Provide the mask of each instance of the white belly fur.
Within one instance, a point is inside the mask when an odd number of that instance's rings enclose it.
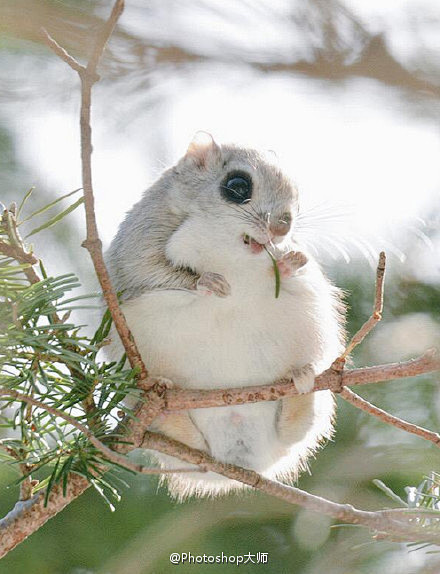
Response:
[[[216,388],[269,383],[282,376],[293,366],[299,367],[324,358],[325,348],[330,342],[321,340],[331,318],[329,289],[324,290],[326,283],[320,274],[306,274],[283,281],[279,298],[275,299],[275,280],[266,269],[266,273],[244,279],[227,277],[233,293],[226,298],[178,290],[160,290],[148,292],[123,304],[123,310],[141,352],[152,373],[163,375],[188,388]]]
[[[149,292],[123,304],[123,310],[145,362],[151,374],[165,376],[183,388],[225,388],[270,383],[287,374],[292,367],[301,367],[311,362],[318,370],[327,367],[338,351],[337,327],[333,310],[331,288],[318,269],[312,264],[297,276],[283,281],[279,298],[275,299],[275,281],[268,261],[260,259],[261,264],[255,267],[255,273],[241,273],[230,269],[225,276],[231,286],[232,295],[224,299],[215,296],[176,290],[161,290]],[[277,440],[275,418],[279,403],[269,402],[230,407],[192,410],[190,415],[205,439],[214,457],[271,475],[270,469],[279,466],[280,458],[288,456],[288,448]],[[195,479],[181,475],[185,481],[200,480],[200,475]],[[331,398],[327,397],[328,411],[331,410]],[[215,483],[218,476],[211,474],[209,478]],[[325,401],[323,396],[320,400],[320,409]]]

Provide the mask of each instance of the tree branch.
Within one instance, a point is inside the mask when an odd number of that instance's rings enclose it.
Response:
[[[440,434],[434,432],[403,420],[391,414],[384,410],[373,405],[349,389],[345,388],[340,392],[340,396],[345,400],[354,406],[378,418],[384,422],[410,433],[414,434],[429,441],[430,441],[438,447],[440,447]]]
[[[215,472],[285,501],[334,518],[348,523],[364,525],[389,537],[402,537],[407,541],[426,541],[440,543],[440,535],[438,531],[420,528],[417,519],[426,518],[425,513],[415,513],[405,509],[374,511],[366,511],[358,509],[348,504],[339,504],[315,495],[306,492],[300,489],[267,479],[254,471],[215,460],[205,452],[191,448],[184,444],[169,438],[163,435],[146,431],[143,447],[152,449],[197,465],[201,465],[208,470]],[[434,513],[429,513],[439,521],[438,515]]]
[[[71,473],[71,477],[67,484],[67,488],[64,496],[62,485],[55,485],[52,490],[45,506],[45,491],[41,490],[30,499],[26,501],[17,502],[15,506],[4,518],[0,520],[0,558],[4,557],[7,553],[19,544],[67,506],[71,502],[89,488],[90,484],[88,480],[82,476]]]
[[[299,394],[298,393],[292,380],[283,379],[272,384],[257,386],[224,389],[202,390],[183,390],[167,389],[164,394],[165,410],[169,411],[226,406],[264,401],[273,401]],[[316,377],[314,386],[311,392],[328,389],[339,394],[344,386],[369,384],[415,376],[440,370],[440,354],[433,348],[417,358],[403,362],[346,370],[338,372],[330,368]]]
[[[94,195],[92,179],[91,160],[92,152],[91,125],[90,121],[91,113],[91,94],[93,85],[99,78],[96,71],[107,42],[124,8],[124,0],[117,0],[114,5],[110,17],[104,25],[96,40],[95,45],[88,63],[85,67],[81,65],[49,35],[46,30],[42,29],[43,39],[50,48],[73,69],[78,72],[81,83],[81,99],[80,122],[82,179],[82,185],[84,192],[84,201],[86,220],[87,235],[83,245],[89,252],[108,307],[112,316],[114,324],[125,350],[131,367],[139,369],[139,380],[146,380],[148,373],[118,303],[117,295],[112,286],[104,260],[102,249],[102,243],[99,237],[94,206]]]

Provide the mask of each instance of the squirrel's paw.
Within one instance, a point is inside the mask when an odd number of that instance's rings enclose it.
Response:
[[[206,295],[215,294],[216,296],[224,298],[230,295],[231,291],[231,287],[224,277],[220,274],[211,272],[203,272],[197,282],[197,291]]]
[[[293,368],[290,373],[290,375],[299,394],[307,393],[311,391],[314,385],[315,377],[315,372],[312,365],[308,364],[303,367],[299,368]]]
[[[282,278],[287,278],[291,277],[302,267],[306,264],[308,260],[306,256],[302,252],[296,251],[291,251],[286,254],[279,260],[277,262],[278,269]]]

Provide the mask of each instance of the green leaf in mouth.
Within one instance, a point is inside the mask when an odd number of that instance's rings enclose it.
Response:
[[[271,259],[274,271],[275,277],[275,298],[278,298],[280,293],[281,279],[280,272],[278,266],[277,261],[275,258],[265,246],[264,247],[265,251],[266,251]]]

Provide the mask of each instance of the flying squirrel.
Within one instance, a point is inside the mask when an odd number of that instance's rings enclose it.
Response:
[[[121,294],[121,307],[150,374],[167,378],[178,388],[205,389],[240,387],[269,384],[282,377],[292,377],[299,394],[276,401],[175,412],[156,418],[151,429],[208,453],[219,460],[254,470],[269,478],[296,479],[322,441],[332,436],[335,403],[330,390],[306,394],[313,386],[315,375],[328,368],[342,350],[344,313],[340,292],[325,276],[317,263],[295,236],[295,225],[299,207],[297,189],[273,161],[255,150],[234,145],[218,145],[209,134],[199,131],[178,163],[165,171],[126,215],[105,257],[114,287]],[[243,488],[242,484],[212,472],[169,474],[166,479],[170,494],[180,499],[191,495],[208,496]],[[183,463],[169,456],[153,452],[159,463],[165,468],[182,467]],[[119,340],[114,340],[112,353],[121,349]]]

